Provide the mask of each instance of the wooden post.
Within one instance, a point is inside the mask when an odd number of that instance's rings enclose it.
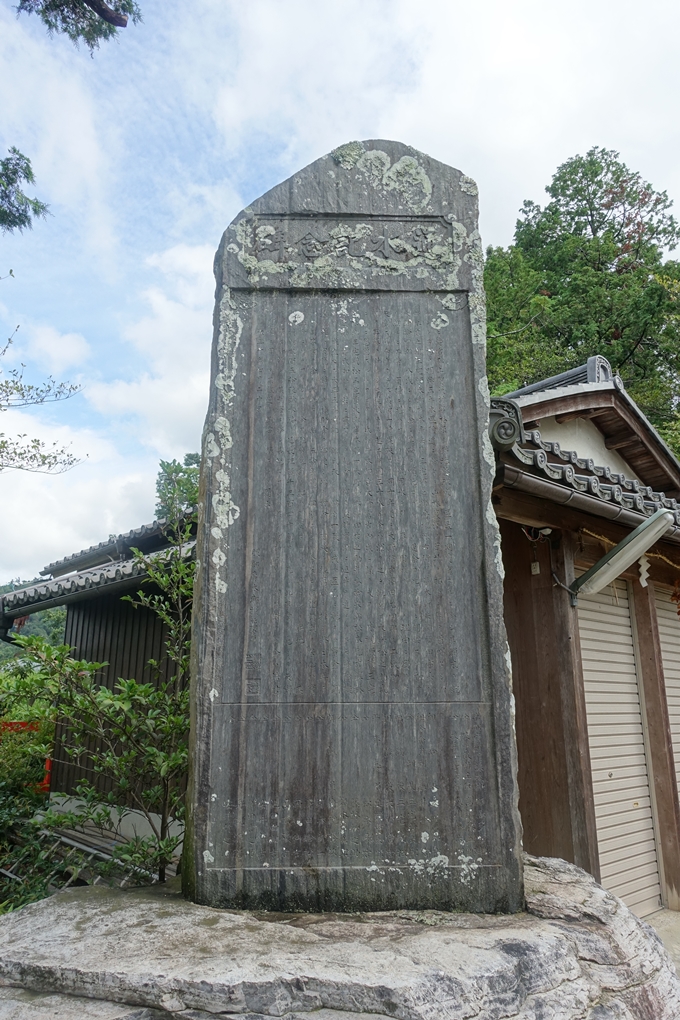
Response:
[[[680,910],[680,806],[676,777],[654,594],[652,584],[643,588],[636,580],[632,585],[639,660],[648,738],[649,758],[656,810],[657,836],[664,882],[665,906],[673,910]]]
[[[566,591],[554,583],[552,570],[566,585],[573,580],[573,541],[571,533],[554,531],[550,542],[529,543],[516,522],[500,519],[505,571],[505,620],[512,657],[519,767],[520,807],[524,829],[524,846],[529,853],[563,858],[587,870],[599,880],[599,865],[581,657],[577,617]]]
[[[552,591],[555,602],[555,617],[558,622],[555,651],[560,665],[560,672],[570,808],[574,846],[574,863],[590,873],[599,881],[600,872],[591,766],[589,749],[581,648],[576,608],[571,605],[569,594],[561,587],[555,586]],[[556,575],[567,586],[574,581],[574,535],[570,532],[562,532],[562,540],[553,544],[553,563]]]

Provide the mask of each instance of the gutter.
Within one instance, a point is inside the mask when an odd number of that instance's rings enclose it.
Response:
[[[636,528],[649,518],[645,515],[566,487],[550,480],[541,478],[508,464],[500,464],[496,479],[496,485],[500,482],[503,486],[537,496],[550,502],[571,507],[589,514],[622,524],[631,528]],[[680,545],[680,528],[676,525],[665,534],[663,540]]]

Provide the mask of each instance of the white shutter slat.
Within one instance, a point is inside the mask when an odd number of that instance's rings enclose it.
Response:
[[[605,592],[594,596],[578,596],[578,613],[597,832],[602,884],[618,896],[642,918],[662,906],[657,854],[633,635],[627,589],[623,582],[616,581],[615,593],[610,585]],[[680,668],[678,669],[678,714],[680,718]]]

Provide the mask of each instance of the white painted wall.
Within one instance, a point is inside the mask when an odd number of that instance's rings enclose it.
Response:
[[[538,424],[543,441],[557,442],[563,450],[574,450],[580,458],[592,459],[597,466],[607,466],[612,470],[634,479],[638,477],[631,467],[617,451],[607,449],[603,435],[589,419],[577,419],[561,424],[556,421],[554,415],[540,420]]]

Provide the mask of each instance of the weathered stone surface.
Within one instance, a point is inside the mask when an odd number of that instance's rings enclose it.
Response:
[[[217,290],[211,395],[204,436],[194,642],[194,724],[185,880],[189,896],[204,904],[275,909],[381,909],[429,907],[513,912],[521,907],[520,835],[509,671],[503,619],[498,530],[490,501],[493,457],[487,434],[484,304],[476,186],[461,173],[397,142],[371,141],[343,146],[278,186],[241,213],[226,231],[216,261]]]
[[[72,890],[0,919],[0,980],[37,992],[77,995],[155,1009],[189,1019],[205,1013],[239,1013],[249,1020],[286,1016],[287,1020],[303,1020],[312,1011],[317,1020],[367,1020],[375,1014],[406,1020],[676,1020],[680,1014],[680,987],[672,965],[655,932],[581,870],[561,862],[531,859],[525,873],[528,913],[486,916],[425,911],[347,915],[267,915],[213,910],[156,891]],[[112,1020],[121,1014],[108,1012],[101,1017]]]
[[[660,937],[670,957],[677,969],[680,968],[680,912],[663,909],[652,915],[646,919]]]

